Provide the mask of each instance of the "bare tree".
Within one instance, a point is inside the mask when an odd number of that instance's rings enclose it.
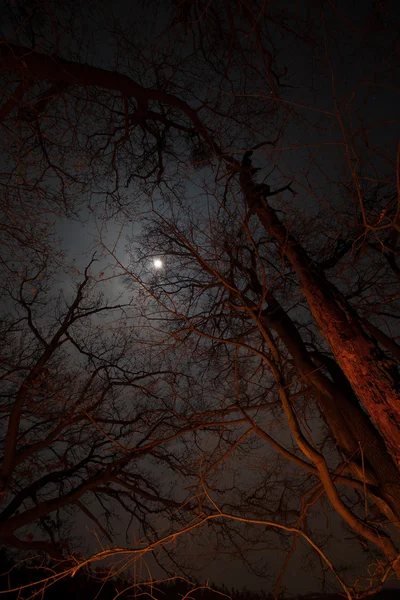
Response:
[[[107,215],[141,223],[145,235],[132,245],[131,265],[123,264],[113,248],[107,248],[141,304],[140,318],[150,337],[146,359],[185,356],[181,369],[161,367],[163,383],[156,396],[164,408],[126,415],[121,409],[134,367],[129,366],[135,351],[131,338],[103,337],[99,346],[91,323],[87,341],[73,326],[104,309],[95,303],[80,309],[80,293],[58,316],[59,324],[45,337],[36,321],[25,291],[12,292],[38,349],[28,375],[17,390],[14,414],[26,402],[39,371],[67,344],[90,365],[73,395],[88,394],[87,418],[78,412],[80,425],[96,430],[97,449],[118,445],[117,457],[103,463],[102,482],[92,476],[97,496],[115,498],[106,483],[123,486],[120,473],[138,456],[124,444],[139,422],[145,456],[154,455],[191,484],[197,479],[196,498],[182,519],[205,513],[178,531],[185,534],[205,523],[231,520],[228,528],[215,531],[239,552],[243,524],[265,524],[263,511],[273,515],[267,526],[312,540],[306,532],[306,512],[324,497],[364,546],[378,548],[382,582],[391,570],[399,571],[396,532],[400,518],[398,345],[393,331],[398,317],[398,147],[373,136],[374,126],[362,107],[365,87],[390,84],[367,81],[354,91],[337,79],[333,59],[342,50],[331,46],[338,34],[348,58],[354,50],[353,34],[361,35],[367,52],[373,54],[385,35],[380,56],[396,44],[395,32],[383,26],[375,10],[368,16],[376,28],[353,24],[330,2],[315,11],[307,5],[303,14],[240,0],[234,3],[181,2],[166,19],[158,10],[139,41],[133,22],[113,23],[114,52],[103,56],[90,27],[85,48],[79,40],[74,9],[47,11],[42,28],[34,24],[34,9],[27,16],[11,10],[18,24],[4,35],[0,48],[0,65],[6,98],[0,113],[10,149],[3,179],[6,194],[18,170],[24,195],[39,193],[45,215],[52,196],[67,211],[85,202],[91,210],[101,196]],[[219,469],[240,452],[254,458],[252,446],[275,461],[252,485],[250,495],[233,468],[224,482],[218,479]],[[15,427],[22,422],[18,416],[10,419],[5,444],[3,485],[6,492],[17,452]],[[75,460],[84,462],[71,476],[70,490],[82,490],[78,472],[93,460],[88,438],[86,451]],[[92,387],[120,414],[116,420],[90,400]],[[144,397],[149,398],[157,373],[142,366]],[[157,492],[157,507],[179,508],[188,495],[177,501]],[[165,268],[152,278],[145,265],[155,256],[162,256]],[[109,36],[108,14],[99,12],[95,19]],[[178,438],[182,441],[169,455],[160,450]],[[40,278],[39,273],[22,276],[24,287]],[[18,318],[4,329],[19,337]],[[139,486],[143,497],[152,502],[155,492]],[[81,14],[84,24],[93,18],[91,6]],[[156,32],[151,43],[146,43],[147,28]],[[13,229],[8,227],[5,234],[20,243]],[[123,484],[134,494],[131,475]],[[114,308],[132,314],[132,305]],[[279,474],[288,460],[290,474]],[[165,537],[166,544],[177,537],[176,532]],[[50,411],[58,411],[51,394]],[[375,67],[382,74],[391,65]],[[203,431],[186,441],[192,431]]]
[[[132,303],[111,305],[95,291],[100,282],[92,271],[96,263],[92,261],[78,278],[73,293],[50,294],[56,279],[44,277],[45,268],[32,275],[10,282],[7,290],[15,308],[2,323],[2,440],[1,491],[3,506],[1,514],[1,542],[22,549],[44,549],[54,555],[62,555],[71,542],[71,524],[79,511],[94,522],[96,530],[110,540],[113,527],[110,517],[121,509],[145,534],[152,529],[151,515],[178,509],[184,499],[172,495],[167,484],[159,481],[157,464],[164,464],[172,481],[179,466],[179,451],[169,456],[168,445],[195,430],[197,425],[177,412],[174,388],[180,389],[180,379],[188,377],[173,368],[160,347],[152,351],[150,341],[141,333],[140,314],[134,315]]]
[[[163,322],[167,334],[185,345],[195,336],[201,339],[194,344],[200,363],[212,380],[223,379],[226,383],[226,427],[232,430],[204,449],[203,470],[199,491],[207,484],[221,500],[220,511],[227,513],[234,506],[237,516],[264,519],[266,511],[282,519],[289,528],[294,520],[306,523],[308,510],[326,493],[333,507],[355,533],[365,540],[377,544],[394,568],[397,562],[396,535],[382,535],[376,516],[380,511],[385,522],[399,528],[399,477],[396,464],[386,449],[383,439],[360,406],[343,372],[309,323],[309,315],[299,308],[300,295],[292,278],[288,279],[285,263],[276,262],[274,245],[266,244],[265,233],[254,220],[249,226],[247,211],[234,195],[230,200],[226,194],[213,196],[208,188],[209,205],[194,209],[191,200],[173,199],[169,210],[154,211],[154,219],[148,222],[145,234],[131,250],[139,265],[157,252],[165,259],[165,270],[150,284],[137,277],[138,266],[132,262],[130,277],[159,302],[159,311],[153,308],[147,318],[160,330]],[[223,478],[232,454],[243,453],[256,471],[255,460],[249,441],[254,435],[270,446],[262,483],[249,481],[241,469],[234,480]],[[296,484],[291,483],[287,468],[280,465],[282,458],[292,464]],[[285,421],[288,428],[287,433],[271,434]],[[245,422],[228,419],[232,411],[243,418]],[[310,474],[320,482],[308,489]]]

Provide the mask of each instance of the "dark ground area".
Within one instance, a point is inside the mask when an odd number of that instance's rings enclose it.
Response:
[[[210,583],[208,587],[202,587],[198,584],[190,584],[186,581],[178,578],[174,581],[162,582],[151,585],[140,585],[132,586],[132,581],[113,578],[107,580],[102,573],[89,573],[81,572],[72,577],[65,578],[51,585],[42,583],[53,571],[32,562],[17,564],[7,558],[4,553],[0,553],[0,562],[2,574],[0,578],[0,596],[5,600],[26,600],[34,597],[45,600],[111,600],[118,597],[127,598],[141,598],[145,600],[176,600],[180,599],[197,600],[213,600],[229,597],[233,600],[273,600],[273,594],[265,592],[257,592],[246,590],[230,589],[226,586],[219,587]],[[279,595],[282,600],[340,600],[344,596],[340,594],[326,594],[319,593],[306,595],[292,596]],[[384,600],[400,600],[400,589],[378,591],[375,595],[368,595],[367,599]],[[36,587],[34,582],[41,582]]]

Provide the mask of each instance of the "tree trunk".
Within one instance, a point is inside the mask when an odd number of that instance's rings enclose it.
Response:
[[[356,313],[343,296],[317,269],[303,248],[280,221],[275,212],[264,199],[255,202],[250,193],[251,185],[243,185],[243,173],[241,177],[247,203],[256,213],[261,223],[269,235],[276,241],[281,252],[289,261],[298,276],[301,288],[310,310],[319,327],[320,332],[329,344],[335,358],[358,397],[379,429],[386,444],[396,463],[400,466],[400,398],[398,382],[386,360],[385,356],[373,339],[368,335]]]
[[[400,528],[400,472],[385,446],[383,439],[360,407],[352,390],[340,369],[337,365],[336,377],[333,375],[333,381],[324,375],[312,359],[294,323],[272,294],[268,293],[266,299],[268,306],[262,317],[267,326],[275,330],[291,355],[299,373],[309,385],[313,388],[323,414],[341,452],[348,458],[351,472],[358,478],[377,485],[377,494],[372,497],[379,509],[393,525]],[[365,458],[364,466],[360,460],[361,451]]]

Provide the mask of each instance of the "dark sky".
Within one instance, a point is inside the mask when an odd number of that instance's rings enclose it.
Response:
[[[395,81],[392,74],[395,61],[400,58],[393,55],[393,48],[399,50],[399,40],[395,41],[399,9],[396,2],[325,2],[321,13],[318,3],[280,2],[279,8],[296,11],[300,19],[311,19],[313,36],[297,47],[287,44],[284,36],[277,34],[275,41],[280,49],[279,60],[288,66],[290,87],[284,88],[280,101],[295,105],[300,117],[292,119],[276,155],[280,174],[303,171],[313,154],[313,146],[320,148],[314,162],[324,164],[325,176],[313,174],[315,186],[326,186],[326,172],[334,174],[341,165],[336,147],[331,145],[340,138],[340,128],[325,111],[333,111],[335,103],[346,108],[344,117],[355,132],[353,144],[359,146],[366,165],[370,159],[378,166],[386,161],[367,149],[361,134],[371,123],[380,123],[369,132],[371,147],[379,146],[392,154],[398,137],[399,80]],[[113,277],[120,269],[106,268],[113,262],[106,250],[115,245],[115,252],[123,264],[128,265],[127,238],[141,235],[139,219],[125,222],[121,215],[108,221],[106,230],[99,230],[102,224],[100,209],[93,214],[84,205],[73,218],[57,218],[56,229],[69,260],[81,271],[95,248],[99,253],[99,262],[96,266],[97,272],[104,271],[102,290],[112,299],[126,298],[127,291],[121,277]],[[86,18],[79,17],[80,8],[75,3],[76,18],[72,36],[68,35],[70,52],[79,52],[82,40],[84,60],[112,70],[115,64],[116,36],[108,15],[113,14],[123,28],[134,15],[135,22],[128,30],[140,27],[143,38],[151,45],[157,43],[159,31],[146,23],[145,16],[148,9],[150,24],[152,8],[141,9],[134,3],[104,2],[106,16],[102,16],[96,2],[86,7]],[[225,556],[210,559],[207,539],[201,535],[184,543],[190,561],[205,565],[202,571],[205,578],[231,586],[263,587],[263,583],[248,572],[238,560]],[[291,593],[315,592],[320,586],[320,572],[310,573],[306,563],[311,549],[301,542],[292,561],[283,586]],[[350,570],[357,574],[364,557],[359,545],[342,526],[338,517],[332,511],[329,516],[336,539],[345,538],[345,544],[335,542],[329,545],[330,558],[335,562],[351,563]],[[83,519],[75,524],[80,536],[84,527],[89,529],[83,535],[91,550],[98,549],[89,525]],[[277,551],[265,552],[270,570],[275,576],[284,557]],[[306,218],[316,208],[311,201],[301,193],[295,201]],[[260,151],[255,156],[256,164],[263,167],[260,179],[269,171],[271,155]],[[115,524],[115,542],[124,545],[126,524],[122,521]],[[314,516],[313,525],[316,531],[322,532],[327,516],[321,513]],[[59,272],[59,285],[67,289],[72,282],[64,272]],[[3,24],[3,35],[8,35],[10,28]],[[91,199],[101,202],[101,194]],[[153,257],[149,256],[149,269]],[[95,12],[97,19],[90,19]],[[371,25],[366,34],[368,21]]]

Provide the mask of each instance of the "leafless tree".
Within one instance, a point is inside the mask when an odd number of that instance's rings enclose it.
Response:
[[[177,394],[187,376],[172,366],[154,340],[146,339],[139,312],[135,317],[131,302],[112,305],[97,292],[99,281],[94,271],[95,262],[91,261],[83,273],[76,276],[75,291],[62,290],[55,296],[51,294],[56,279],[44,277],[45,268],[33,275],[10,282],[6,290],[15,307],[2,322],[2,439],[1,492],[3,503],[1,515],[1,542],[22,549],[43,549],[59,557],[72,541],[71,524],[79,511],[92,520],[98,533],[110,541],[113,528],[109,518],[119,510],[128,515],[124,518],[145,535],[154,525],[150,517],[179,508],[185,498],[172,494],[166,479],[159,483],[160,466],[170,472],[171,484],[179,469],[181,449],[169,455],[168,446],[188,435],[199,426],[176,410]]]
[[[49,198],[54,197],[65,212],[85,202],[91,210],[101,196],[106,214],[128,222],[139,221],[144,233],[131,243],[131,264],[123,264],[114,249],[101,240],[140,305],[140,320],[150,338],[142,392],[147,399],[157,374],[147,368],[152,357],[184,356],[181,373],[174,365],[163,372],[161,415],[148,406],[144,448],[165,447],[178,436],[181,442],[170,455],[157,450],[156,456],[197,489],[182,522],[196,512],[204,516],[178,529],[185,534],[206,523],[229,522],[225,529],[216,524],[215,534],[239,551],[243,527],[266,523],[297,538],[306,534],[307,512],[324,498],[365,547],[379,549],[380,582],[398,567],[397,532],[400,514],[399,433],[399,350],[395,330],[398,311],[399,150],[388,133],[389,143],[374,135],[375,122],[361,106],[367,88],[377,93],[390,82],[363,81],[356,90],[337,78],[334,60],[342,49],[333,46],[338,35],[347,57],[354,50],[353,37],[359,35],[371,55],[381,43],[387,57],[398,41],[377,8],[364,17],[367,25],[353,24],[334,3],[324,3],[316,10],[307,5],[302,16],[289,9],[238,0],[234,2],[179,2],[166,20],[157,6],[150,26],[144,18],[144,34],[139,41],[134,22],[113,23],[114,51],[103,57],[90,28],[86,48],[80,43],[74,5],[64,12],[46,8],[41,28],[34,23],[34,8],[27,15],[11,10],[15,23],[0,44],[0,71],[4,79],[5,100],[0,113],[10,150],[3,179],[7,195],[16,176],[19,201],[38,193],[47,216]],[[60,325],[45,337],[33,317],[30,304],[39,301],[35,290],[28,303],[25,288],[40,277],[40,271],[28,278],[20,268],[24,289],[10,296],[19,306],[38,352],[19,393],[25,403],[42,362],[53,360],[52,339],[58,354],[61,339],[88,361],[89,369],[71,398],[102,385],[108,404],[120,413],[128,380],[135,346],[129,337],[96,339],[92,323],[86,338],[68,328],[101,310],[97,303],[79,310],[80,294],[57,315]],[[119,419],[104,416],[90,400],[79,422],[97,433],[99,445],[118,444],[118,454],[104,465],[101,494],[109,497],[110,469],[124,468],[133,460],[123,440],[143,417],[122,413]],[[232,467],[238,454],[253,458],[263,451],[274,462],[247,485],[240,466]],[[3,482],[6,491],[16,451],[14,423],[23,421],[10,419],[6,437]],[[152,276],[146,266],[155,255],[162,255],[165,269]],[[107,7],[94,20],[110,36]],[[20,336],[18,318],[5,326],[5,335]],[[156,506],[179,507],[159,491]],[[86,25],[94,17],[91,5],[80,15]],[[376,70],[387,75],[392,66],[388,60]],[[75,460],[90,462],[90,447]],[[5,233],[18,243],[20,238],[10,226]],[[137,316],[132,306],[115,308]],[[155,32],[151,43],[146,42],[147,28]],[[156,492],[141,488],[150,502]],[[165,536],[167,543],[179,537],[176,532]],[[185,433],[198,431],[189,444]],[[138,8],[139,20],[150,14]],[[49,410],[56,411],[52,394]],[[225,480],[217,475],[227,467]]]

